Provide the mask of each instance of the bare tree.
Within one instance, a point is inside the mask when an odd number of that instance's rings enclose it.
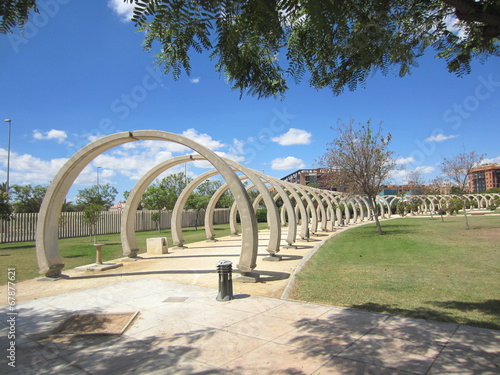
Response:
[[[428,184],[427,183],[425,190],[426,190],[426,194],[436,195],[449,194],[450,186],[449,182],[448,182],[441,176],[439,176],[435,178]]]
[[[486,155],[480,155],[473,151],[469,153],[463,152],[450,159],[444,158],[442,165],[442,171],[451,181],[457,185],[458,189],[455,189],[459,192],[463,206],[466,229],[469,229],[468,220],[466,210],[466,203],[464,193],[468,191],[468,178],[471,170],[481,164],[482,161]]]
[[[329,185],[334,186],[344,186],[347,192],[366,195],[372,208],[379,235],[383,233],[378,217],[378,203],[376,198],[382,186],[389,176],[395,164],[392,158],[393,152],[388,149],[391,139],[391,135],[383,136],[381,126],[374,130],[369,121],[364,125],[355,125],[352,119],[349,124],[341,124],[335,129],[338,133],[337,137],[330,143],[326,153],[321,159],[323,165],[326,165],[331,172],[328,173]]]
[[[421,171],[419,169],[415,169],[417,170],[412,171],[406,176],[405,181],[408,186],[410,193],[412,190],[415,195],[414,191],[419,190],[421,191],[425,183],[424,179],[423,179]]]

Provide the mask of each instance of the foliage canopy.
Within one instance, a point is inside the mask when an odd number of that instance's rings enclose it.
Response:
[[[401,77],[407,75],[427,48],[433,48],[437,53],[437,57],[446,59],[448,71],[461,75],[470,73],[473,58],[491,55],[500,55],[500,2],[496,0],[376,0],[354,1],[310,0],[195,0],[191,1],[153,0],[122,0],[135,5],[133,20],[139,30],[146,31],[144,45],[146,50],[156,50],[159,43],[157,62],[177,79],[183,70],[189,74],[191,69],[191,54],[208,51],[218,71],[232,84],[232,88],[260,97],[281,96],[288,90],[288,79],[299,81],[306,76],[312,87],[319,89],[328,87],[335,95],[347,88],[353,91],[377,69],[386,74],[392,70]],[[37,0],[11,0],[0,3],[0,32],[9,32],[17,26],[22,27],[28,19],[30,10],[36,10]]]
[[[92,187],[80,190],[79,190],[76,198],[76,202],[85,206],[91,205],[92,204],[101,206],[101,209],[108,210],[112,206],[118,191],[108,183],[107,184],[97,185],[93,185]]]

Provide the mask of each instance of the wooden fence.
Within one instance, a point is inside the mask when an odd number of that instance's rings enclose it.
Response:
[[[35,241],[36,226],[38,213],[22,213],[12,215],[10,221],[0,220],[0,243]],[[82,212],[62,212],[59,223],[59,238],[83,237],[90,235],[90,229],[88,225],[83,222],[83,217]],[[121,211],[106,211],[101,213],[97,226],[97,235],[120,233],[122,213]],[[157,225],[151,218],[152,214],[157,211],[141,210],[136,213],[136,231],[151,231],[157,229]],[[182,227],[204,226],[204,211],[200,211],[198,219],[196,211],[184,211],[182,218]],[[220,224],[229,223],[229,209],[216,209],[214,215],[214,224]],[[171,229],[171,212],[162,212],[160,220],[160,229]]]

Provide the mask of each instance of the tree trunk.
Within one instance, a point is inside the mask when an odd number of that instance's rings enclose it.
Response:
[[[468,219],[466,211],[466,204],[465,199],[462,195],[462,200],[463,208],[464,212],[465,224],[467,231],[469,228]]]
[[[94,240],[94,244],[98,243],[97,242],[97,238],[96,235],[97,229],[96,231],[97,224],[94,224],[92,227],[93,234]]]
[[[370,199],[369,199],[371,203],[373,214],[374,212],[374,217],[377,228],[378,233],[379,235],[383,235],[384,234],[382,230],[378,216],[378,206],[374,197],[370,197]]]

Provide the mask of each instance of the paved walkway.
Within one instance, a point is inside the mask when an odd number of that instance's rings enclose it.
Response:
[[[10,343],[5,338],[13,331],[7,320],[11,316],[4,313],[0,322],[1,347],[0,374],[320,374],[499,374],[500,332],[452,324],[431,322],[388,315],[266,297],[250,291],[264,290],[271,295],[283,292],[290,275],[304,257],[313,250],[312,242],[302,244],[303,248],[282,250],[286,257],[280,262],[262,262],[261,257],[265,256],[265,240],[259,256],[258,268],[266,269],[266,283],[248,284],[234,283],[235,299],[228,302],[217,302],[217,275],[213,270],[218,260],[228,259],[237,264],[238,240],[228,237],[214,244],[202,242],[183,250],[172,249],[172,253],[127,263],[118,269],[91,275],[67,271],[71,278],[53,282],[28,281],[18,284],[19,302],[16,306],[15,345],[16,368],[7,366]],[[139,311],[138,315],[122,336],[53,336],[52,331],[73,313],[112,313]],[[327,236],[317,236],[316,245]]]

